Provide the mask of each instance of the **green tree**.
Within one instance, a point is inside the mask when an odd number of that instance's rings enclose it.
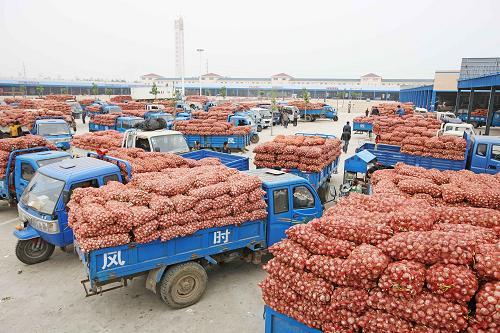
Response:
[[[94,83],[92,83],[91,92],[92,95],[98,95],[99,91],[98,86]]]
[[[227,94],[227,89],[224,85],[222,88],[221,86],[219,93],[223,98],[224,99],[226,98]]]
[[[175,89],[174,94],[174,98],[176,101],[181,99],[181,94],[179,90],[177,89]]]
[[[19,89],[20,93],[22,96],[26,96],[26,90],[27,92],[26,86],[20,86]]]
[[[68,88],[64,87],[60,89],[62,95],[63,94],[68,94],[69,92]]]
[[[108,95],[108,98],[112,95],[113,91],[113,90],[109,88],[105,88],[105,94]]]
[[[264,91],[259,91],[258,95],[259,93],[259,98],[262,99],[263,98],[265,94]]]
[[[42,96],[44,92],[44,87],[40,85],[36,86],[35,90],[38,96],[41,97],[42,97]]]
[[[310,95],[306,88],[303,88],[302,95],[304,101],[307,105],[310,101]]]
[[[156,100],[158,93],[159,93],[158,88],[156,84],[156,83],[153,82],[153,85],[149,93],[153,95],[154,95],[154,99]]]

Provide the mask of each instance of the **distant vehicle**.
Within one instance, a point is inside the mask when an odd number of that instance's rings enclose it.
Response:
[[[58,148],[61,149],[66,150],[70,148],[70,143],[72,139],[73,135],[72,131],[69,125],[63,118],[59,117],[39,117],[35,122],[31,130],[31,134],[38,135],[43,137],[52,143]]]
[[[437,132],[437,136],[449,135],[452,136],[462,137],[464,136],[464,132],[467,132],[469,135],[474,136],[475,134],[474,130],[474,126],[472,124],[462,123],[444,123],[441,125],[441,129]]]
[[[414,115],[419,115],[423,116],[427,115],[428,111],[428,110],[424,108],[416,107],[414,111]]]
[[[146,106],[146,110],[150,111],[165,110],[165,106],[161,104],[147,104]]]
[[[81,113],[82,115],[83,110],[81,106],[78,102],[70,100],[69,100],[65,102],[67,103],[66,104],[70,105],[72,109],[72,115],[74,119],[78,119],[81,118]]]
[[[253,121],[255,123],[257,132],[261,132],[263,128],[262,119],[262,117],[259,111],[257,110],[252,109],[244,111],[239,111],[235,112],[235,115],[244,115],[250,117]]]
[[[126,130],[134,128],[136,124],[144,121],[144,119],[139,117],[131,116],[120,116],[115,119],[113,126],[110,126],[94,123],[92,119],[89,122],[89,132],[103,131],[110,130],[115,130],[119,132],[125,132]]]
[[[258,108],[252,108],[251,111],[254,111],[259,113],[261,117],[261,122],[262,126],[264,129],[270,127],[271,125],[272,119],[272,115],[270,110],[265,108],[261,108],[257,107]]]

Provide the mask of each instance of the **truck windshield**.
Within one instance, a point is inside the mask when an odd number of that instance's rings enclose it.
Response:
[[[38,127],[38,135],[43,136],[69,135],[70,133],[70,129],[67,123],[48,123],[46,124],[39,124]]]
[[[66,159],[70,158],[70,155],[65,156],[59,157],[58,157],[50,159],[46,159],[37,161],[38,168],[39,167],[43,167],[43,166],[58,162],[59,162]]]
[[[136,124],[143,122],[143,119],[132,119],[134,120],[125,121],[123,122],[122,127],[125,129],[129,129],[134,128]]]
[[[76,113],[81,113],[82,111],[82,109],[79,103],[75,102],[68,102],[67,105],[68,103],[71,107],[73,112]]]
[[[65,184],[64,182],[47,176],[39,172],[37,172],[28,185],[21,198],[21,202],[25,205],[43,214],[52,214],[57,203],[58,199],[61,194]]]
[[[156,136],[152,137],[151,136],[151,140],[153,151],[162,152],[183,153],[189,151],[189,148],[183,135],[181,134],[173,134],[169,135]]]
[[[267,110],[263,111],[260,111],[261,116],[264,118],[271,118],[271,112]]]

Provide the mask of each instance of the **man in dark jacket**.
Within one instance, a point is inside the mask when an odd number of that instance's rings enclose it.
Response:
[[[344,132],[348,131],[350,133],[352,132],[351,125],[350,127],[350,123],[349,120],[346,124],[345,126],[344,124],[343,131]]]
[[[343,152],[346,153],[347,153],[349,143],[351,136],[351,132],[346,130],[345,129],[341,136],[341,140],[343,141]]]

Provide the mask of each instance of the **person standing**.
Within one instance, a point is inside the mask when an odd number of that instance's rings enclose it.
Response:
[[[351,134],[352,130],[350,124],[350,123],[348,120],[345,125],[343,127],[342,131],[345,132],[347,131],[348,132]]]
[[[365,116],[368,117],[369,115],[369,110],[367,107],[365,111]]]
[[[289,121],[289,116],[288,112],[284,112],[283,115],[283,125],[286,129],[287,128]]]
[[[398,106],[396,112],[399,116],[400,117],[404,116],[405,112],[403,108],[399,105]]]
[[[293,126],[297,126],[298,118],[298,112],[294,110],[293,113]]]
[[[86,111],[84,110],[83,109],[82,116],[82,121],[84,125],[85,123],[86,115]]]
[[[18,137],[22,135],[22,131],[21,127],[20,122],[16,120],[13,125],[12,124],[9,128],[10,136],[13,137]]]
[[[222,152],[227,154],[231,154],[231,148],[230,150],[229,145],[227,141],[226,141],[223,143]]]
[[[349,100],[348,107],[348,113],[352,112],[351,111],[351,103]]]
[[[344,130],[341,136],[341,140],[343,141],[343,146],[342,148],[344,153],[347,153],[349,143],[351,136],[351,132],[347,130]]]

